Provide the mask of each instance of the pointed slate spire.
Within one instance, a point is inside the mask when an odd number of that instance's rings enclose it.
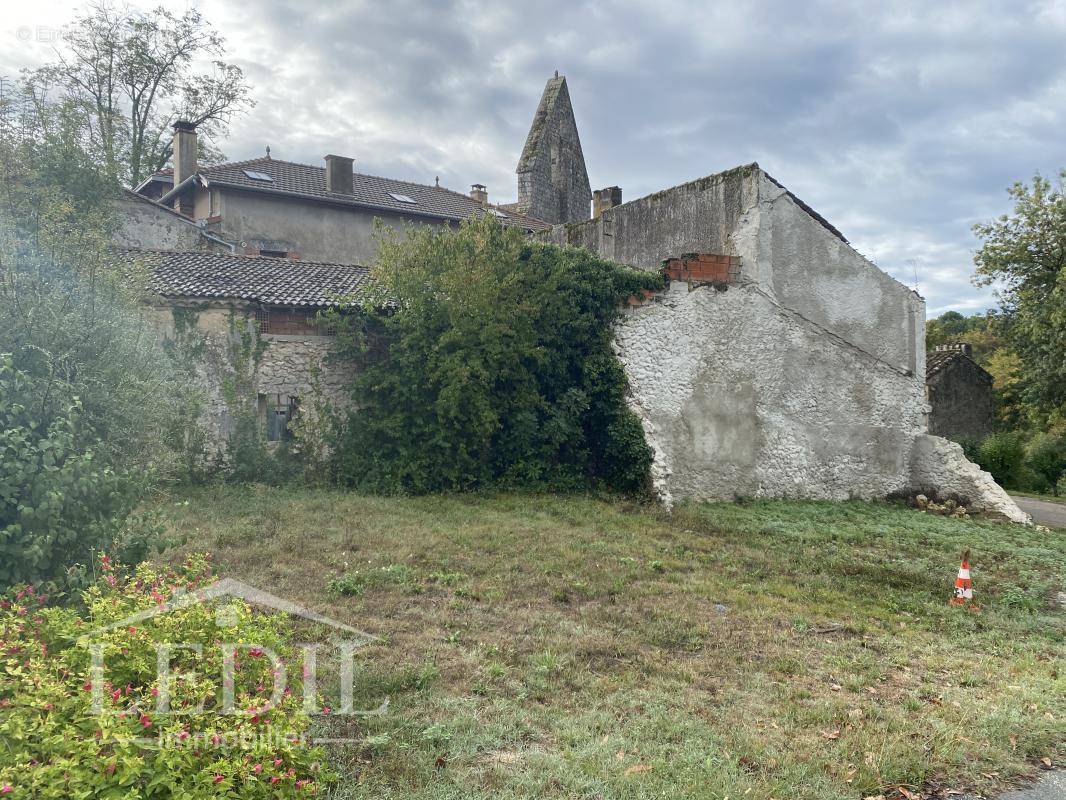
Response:
[[[518,165],[518,207],[522,212],[550,223],[580,222],[589,218],[592,195],[576,123],[565,78],[557,73],[547,81]]]

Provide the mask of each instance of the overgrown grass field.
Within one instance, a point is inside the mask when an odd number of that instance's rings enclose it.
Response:
[[[211,551],[219,574],[239,578],[381,637],[381,642],[360,651],[360,699],[370,706],[390,697],[388,714],[337,725],[363,742],[331,753],[344,778],[332,791],[337,798],[818,798],[828,800],[958,788],[992,790],[1065,755],[1064,613],[1055,602],[1066,568],[1065,537],[1000,523],[946,519],[887,504],[766,501],[684,507],[672,514],[614,499],[517,495],[374,498],[336,492],[254,488],[211,488],[161,499],[172,530],[187,540],[163,557],[177,561],[185,551]],[[979,614],[947,606],[961,551],[970,547]]]

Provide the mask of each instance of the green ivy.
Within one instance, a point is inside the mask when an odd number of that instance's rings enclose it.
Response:
[[[600,486],[631,492],[645,490],[652,455],[639,420],[625,405],[626,375],[612,350],[612,327],[624,299],[643,290],[661,288],[661,276],[627,269],[582,250],[528,241],[518,230],[489,217],[450,229],[415,227],[399,235],[382,232],[380,257],[374,276],[380,295],[364,304],[364,314],[335,315],[331,322],[339,327],[338,354],[356,363],[351,390],[352,410],[335,422],[333,468],[340,482],[365,490],[415,493],[497,487],[572,489]]]

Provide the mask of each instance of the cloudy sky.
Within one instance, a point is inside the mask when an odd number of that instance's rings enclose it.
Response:
[[[227,39],[228,59],[242,66],[255,89],[256,109],[234,123],[223,149],[230,158],[254,157],[270,146],[275,157],[316,164],[329,151],[354,156],[359,171],[430,183],[439,174],[442,184],[463,191],[473,182],[486,183],[493,201],[514,200],[516,162],[545,80],[557,69],[567,76],[593,188],[618,184],[628,199],[754,160],[835,224],[861,252],[927,298],[930,316],[951,308],[970,314],[994,304],[990,291],[971,286],[973,223],[1008,210],[1005,188],[1015,180],[1066,167],[1066,0],[860,3],[773,0],[738,2],[581,2],[574,0],[464,2],[433,0],[342,0],[317,7],[305,0],[204,0],[195,3]],[[0,74],[11,76],[50,57],[52,32],[71,19],[79,3],[47,0],[6,9],[0,24]]]

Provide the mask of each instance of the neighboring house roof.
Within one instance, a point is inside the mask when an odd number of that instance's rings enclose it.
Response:
[[[196,221],[192,220],[170,207],[160,204],[153,199],[130,189],[122,188],[121,192],[124,198],[132,200],[152,207],[176,218],[185,224],[202,231],[201,227]]]
[[[438,186],[432,186],[357,173],[353,173],[353,189],[352,194],[326,191],[325,167],[301,164],[267,157],[200,168],[196,173],[205,187],[217,186],[270,195],[297,197],[320,202],[394,212],[408,216],[419,216],[458,221],[496,210],[502,223],[519,227],[530,231],[550,228],[548,223],[510,209],[505,210],[492,205],[485,206],[467,195]],[[245,170],[270,176],[269,182],[249,177]],[[166,180],[167,176],[157,173],[153,178]],[[413,203],[398,199],[392,195],[409,198]]]
[[[926,380],[945,369],[948,365],[960,360],[965,360],[982,373],[991,381],[993,376],[969,356],[960,350],[937,350],[926,355]]]
[[[369,269],[362,266],[302,261],[256,256],[247,256],[199,251],[160,251],[129,248],[120,250],[120,261],[132,265],[142,265],[152,270],[148,287],[153,293],[170,298],[234,300],[252,301],[270,305],[314,307],[336,306],[338,296],[361,298],[368,297],[370,286]]]

